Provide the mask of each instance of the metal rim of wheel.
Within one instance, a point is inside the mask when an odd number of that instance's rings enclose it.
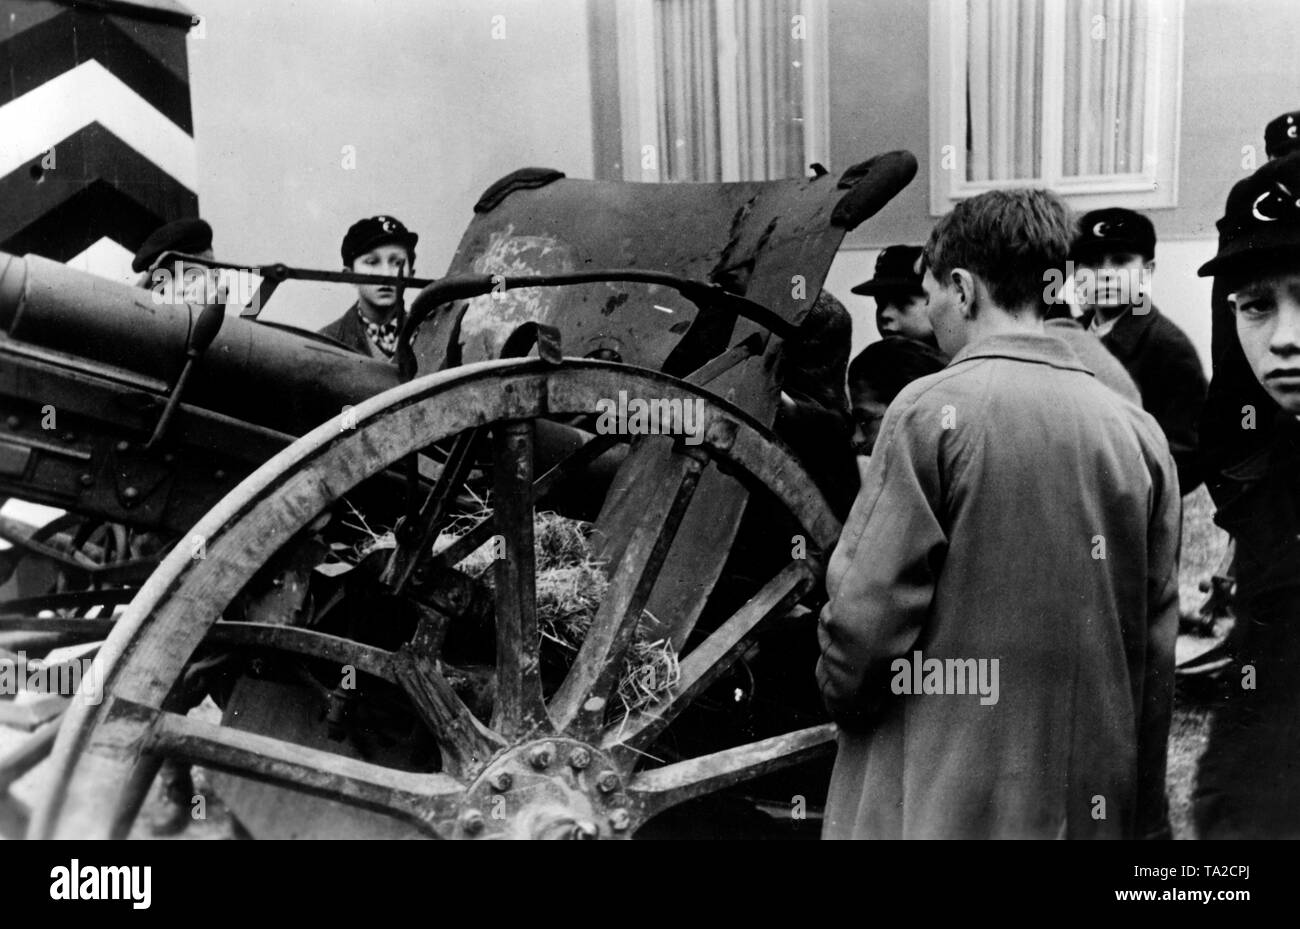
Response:
[[[600,711],[613,686],[609,671],[620,659],[702,470],[712,462],[771,492],[807,533],[811,545],[829,554],[841,528],[795,458],[746,414],[701,388],[653,371],[604,362],[567,360],[559,365],[527,360],[486,362],[423,377],[382,394],[322,425],[267,462],[212,509],[191,531],[207,541],[202,560],[179,548],[168,555],[118,621],[99,657],[103,698],[95,707],[76,699],[55,745],[50,790],[28,833],[35,837],[118,837],[127,832],[164,755],[355,805],[411,823],[432,837],[629,837],[650,818],[672,806],[829,751],[834,727],[824,724],[654,768],[638,769],[644,747],[733,662],[769,618],[784,614],[815,582],[815,564],[795,559],[681,659],[681,682],[655,707],[605,730]],[[368,478],[421,449],[476,429],[490,431],[494,450],[493,484],[498,506],[493,518],[510,556],[496,563],[496,695],[490,724],[476,718],[449,686],[436,661],[407,649],[391,652],[305,629],[216,621],[261,565],[337,499]],[[676,451],[678,486],[651,490],[669,497],[672,505],[652,507],[633,532],[583,646],[563,684],[546,700],[539,680],[533,574],[516,566],[531,563],[533,535],[533,423],[540,417],[590,413],[621,390],[632,396],[704,401],[703,443]],[[442,773],[408,773],[189,718],[164,709],[164,701],[207,634],[334,660],[401,685],[433,732],[444,757]],[[485,817],[484,804],[505,797],[506,816]]]

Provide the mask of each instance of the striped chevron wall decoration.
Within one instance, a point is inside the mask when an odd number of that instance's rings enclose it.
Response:
[[[192,14],[171,0],[0,0],[0,251],[18,254],[33,253],[99,272],[130,265],[130,256],[156,227],[175,218],[199,214],[186,42]]]

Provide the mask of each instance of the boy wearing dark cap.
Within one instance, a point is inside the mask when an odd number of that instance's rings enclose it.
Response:
[[[1153,225],[1145,216],[1128,209],[1110,208],[1089,212],[1080,219],[1070,256],[1075,268],[1075,291],[1083,312],[1080,323],[1094,333],[1127,370],[1141,393],[1143,407],[1160,423],[1177,464],[1181,492],[1188,494],[1202,482],[1197,449],[1197,424],[1208,386],[1196,350],[1183,331],[1154,307],[1149,294],[1155,254],[1156,237]]]
[[[867,346],[849,365],[847,384],[853,421],[852,445],[854,454],[861,459],[871,455],[886,408],[903,387],[915,379],[942,369],[948,358],[940,351],[929,318],[919,263],[923,250],[920,246],[894,245],[882,250],[878,256],[873,277],[853,288],[853,293],[875,297],[877,305],[876,324],[882,339]]]
[[[137,251],[132,263],[132,270],[137,273],[148,272],[164,253],[173,251],[208,258],[213,258],[212,246],[213,234],[211,226],[201,218],[186,218],[170,222],[160,227],[148,236]]]
[[[197,302],[226,302],[226,286],[217,273],[204,266],[180,261],[161,268],[158,261],[165,253],[174,252],[212,259],[212,227],[201,218],[183,218],[163,225],[148,236],[138,249],[132,263],[132,270],[140,275],[136,282],[137,287],[152,290],[158,303]]]
[[[1300,111],[1294,111],[1277,116],[1265,127],[1265,145],[1267,157],[1272,160],[1300,151]]]
[[[917,263],[922,253],[921,246],[893,245],[882,250],[877,258],[874,277],[852,288],[852,293],[874,297],[877,303],[876,324],[881,336],[902,336],[920,341],[937,348],[934,334],[926,310],[926,300]]]
[[[1234,326],[1228,335],[1268,401],[1255,415],[1271,423],[1261,448],[1243,431],[1241,442],[1251,451],[1220,474],[1215,521],[1237,540],[1235,612],[1238,621],[1232,636],[1236,668],[1226,702],[1215,709],[1205,752],[1200,761],[1193,803],[1194,818],[1201,838],[1300,838],[1300,631],[1300,406],[1300,185],[1300,153],[1269,162],[1232,188],[1219,227],[1218,255],[1198,271],[1201,276],[1213,276],[1232,307]],[[1228,398],[1247,416],[1254,394]]]
[[[1256,453],[1268,443],[1271,426],[1267,416],[1244,421],[1242,407],[1260,410],[1271,408],[1272,402],[1257,381],[1243,357],[1235,332],[1235,318],[1223,282],[1216,278],[1212,294],[1212,365],[1214,377],[1209,389],[1199,431],[1203,468],[1208,489],[1217,500],[1220,490],[1220,474]],[[1268,158],[1272,160],[1300,151],[1300,110],[1280,115],[1268,123],[1264,131],[1265,147]]]
[[[392,361],[405,315],[402,292],[393,284],[359,284],[357,301],[341,317],[318,331],[364,354]],[[386,214],[358,221],[348,230],[341,248],[344,269],[355,273],[403,277],[413,275],[417,235],[409,230],[398,220]]]

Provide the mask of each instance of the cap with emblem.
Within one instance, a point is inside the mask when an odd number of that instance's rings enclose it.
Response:
[[[851,293],[874,296],[882,293],[903,292],[923,294],[922,276],[916,268],[923,251],[922,246],[894,245],[882,250],[877,258],[873,278],[851,288]]]
[[[1282,157],[1300,150],[1300,110],[1280,115],[1269,123],[1265,129],[1265,142],[1266,154],[1270,159]]]
[[[418,235],[410,231],[398,220],[390,216],[380,215],[358,221],[350,227],[342,243],[341,253],[345,267],[350,267],[356,258],[382,245],[393,243],[404,245],[414,259],[414,249],[418,239]]]
[[[1219,275],[1229,268],[1284,254],[1294,261],[1300,248],[1300,152],[1264,164],[1252,175],[1235,184],[1227,199],[1224,215],[1218,222],[1219,242],[1217,255],[1198,270],[1199,277]]]
[[[1132,210],[1121,208],[1107,208],[1088,212],[1080,219],[1070,253],[1071,259],[1082,260],[1094,259],[1102,255],[1126,252],[1138,254],[1148,261],[1154,258],[1156,242],[1156,233],[1153,225],[1147,217]]]
[[[138,250],[132,262],[132,270],[138,273],[149,269],[163,253],[173,251],[188,254],[197,254],[212,248],[212,227],[204,220],[196,218],[186,218],[167,223],[150,234]]]

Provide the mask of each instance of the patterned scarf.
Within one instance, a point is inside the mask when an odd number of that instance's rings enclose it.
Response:
[[[366,331],[369,342],[387,358],[392,358],[396,349],[401,327],[404,321],[404,313],[400,312],[395,313],[386,323],[380,325],[366,319],[358,305],[357,314]]]

